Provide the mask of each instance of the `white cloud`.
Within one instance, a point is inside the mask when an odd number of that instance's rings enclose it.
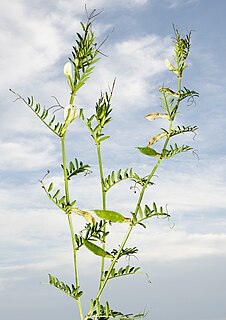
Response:
[[[142,231],[142,235],[144,242],[142,255],[142,259],[149,261],[164,261],[186,259],[199,258],[207,256],[212,256],[216,255],[221,256],[226,254],[224,249],[226,244],[226,234],[189,234],[173,229],[168,232],[159,232],[159,230],[156,232],[152,232],[148,235],[145,235]]]
[[[2,53],[3,59],[1,59],[1,69],[3,75],[1,85],[4,88],[18,84],[24,86],[29,77],[29,81],[32,82],[32,78],[35,78],[38,73],[44,71],[55,63],[62,51],[62,39],[57,31],[55,27],[47,17],[44,17],[37,19],[29,12],[29,8],[23,6],[21,2],[14,1],[9,3],[5,2],[5,6],[1,8],[1,24],[3,28],[7,26],[7,31],[1,33],[1,43],[3,52]]]
[[[71,264],[72,260],[70,239],[66,216],[63,214],[54,210],[37,209],[26,212],[19,210],[15,210],[5,213],[5,217],[1,216],[1,221],[2,230],[0,238],[2,244],[5,248],[2,252],[4,257],[6,249],[8,252],[15,251],[13,256],[8,255],[0,269],[7,272],[22,270],[46,270]],[[177,227],[170,229],[166,220],[156,220],[144,230],[141,226],[135,229],[128,244],[130,247],[137,246],[139,249],[138,257],[144,262],[154,261],[157,263],[206,257],[222,256],[226,254],[224,249],[226,244],[226,234],[222,234],[206,233],[207,234],[189,233],[185,231],[177,230]],[[90,270],[89,266],[94,263],[99,264],[99,258],[84,250],[79,251],[80,268],[86,273]],[[111,228],[114,234],[110,236],[110,242],[107,246],[108,249],[116,248],[126,231],[127,225],[115,225]],[[76,222],[76,231],[81,227],[84,222],[78,217],[74,217]],[[22,252],[27,252],[25,257]]]
[[[166,166],[164,170],[160,169],[159,175],[159,179],[155,179],[156,184],[149,193],[155,199],[157,198],[160,203],[168,203],[171,208],[173,207],[172,211],[176,210],[178,212],[195,212],[199,211],[208,212],[217,209],[221,210],[226,208],[226,200],[224,196],[226,189],[225,182],[220,178],[225,176],[225,169],[223,165],[218,167],[218,173],[214,171],[212,164],[204,161],[200,163],[196,163],[195,161],[185,161],[184,163],[177,159],[172,167],[172,168]],[[209,176],[208,172],[213,172],[213,174]]]
[[[169,8],[173,8],[171,9],[181,6],[186,6],[193,5],[199,2],[199,0],[166,0],[167,4],[169,4]]]
[[[119,43],[115,46],[114,64],[116,66],[116,74],[119,74],[119,85],[121,88],[121,94],[124,99],[128,101],[133,101],[139,98],[143,99],[145,92],[151,91],[147,88],[151,86],[150,81],[154,80],[154,79],[165,71],[164,59],[171,53],[170,39],[167,37],[163,39],[155,35],[149,35],[135,40],[133,39]]]
[[[85,91],[80,91],[80,98],[84,105],[90,104],[91,102],[96,100],[100,89],[107,90],[107,83],[110,87],[115,76],[116,78],[116,84],[113,99],[113,103],[116,107],[115,112],[116,117],[123,118],[129,112],[128,119],[131,113],[138,113],[141,108],[148,108],[152,104],[157,104],[158,89],[160,84],[160,79],[166,70],[164,63],[164,59],[170,56],[172,52],[171,41],[169,37],[162,38],[156,35],[151,34],[137,39],[122,40],[117,42],[111,46],[111,50],[108,59],[104,58],[98,63],[91,80],[88,85],[90,93],[88,96]]]
[[[36,78],[38,74],[44,73],[46,71],[50,72],[51,68],[60,58],[63,54],[68,55],[67,51],[70,48],[74,33],[80,29],[79,24],[82,13],[85,14],[85,2],[79,4],[75,1],[69,2],[68,1],[50,2],[47,7],[53,10],[46,14],[46,5],[40,1],[40,6],[27,1],[12,1],[1,4],[1,14],[0,12],[1,29],[6,31],[1,33],[0,39],[2,50],[2,57],[0,65],[3,77],[2,78],[1,87],[14,86],[18,83],[22,86],[26,85],[26,81],[32,81],[32,77]],[[92,6],[100,7],[101,6],[126,6],[143,5],[148,1],[142,0],[131,0],[124,3],[120,1],[98,1],[92,2]],[[100,23],[98,26],[98,21],[95,23],[97,27],[97,33],[103,33],[112,25]]]
[[[35,142],[32,138],[20,139],[16,139],[13,141],[0,141],[0,154],[1,152],[0,162],[1,170],[10,170],[15,171],[32,170],[43,169],[56,162],[55,147],[53,143],[49,138],[43,137],[35,139]],[[39,141],[39,143],[36,142]]]
[[[96,0],[92,1],[92,6],[98,9],[99,8],[115,7],[116,8],[124,7],[126,8],[137,7],[141,7],[148,3],[151,0],[126,0],[122,1],[118,0]],[[86,2],[89,9],[89,2]]]

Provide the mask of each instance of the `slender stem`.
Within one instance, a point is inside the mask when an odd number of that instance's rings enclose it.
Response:
[[[131,224],[127,231],[127,232],[124,238],[116,255],[112,261],[112,262],[109,268],[107,273],[102,282],[96,297],[97,301],[99,299],[102,293],[110,275],[112,270],[114,267],[119,257],[121,252],[125,245],[127,241],[134,226],[134,225]]]
[[[148,178],[140,193],[135,212],[136,215],[138,211],[142,201],[145,190],[148,184],[152,178],[157,169],[160,164],[162,160],[161,157],[157,162],[153,169],[148,177]],[[173,119],[170,119],[170,121],[168,135],[163,146],[162,151],[166,148],[170,139],[170,135],[172,130]],[[180,99],[181,81],[181,77],[179,77],[178,80],[178,99],[175,108],[176,112],[178,108],[180,103]]]
[[[112,270],[114,267],[127,241],[134,226],[135,225],[131,224],[128,229],[126,234],[116,255],[112,261],[112,262],[104,279],[101,284],[100,288],[97,294],[96,299],[99,299],[102,293],[110,275]],[[161,159],[159,159],[150,174],[146,182],[141,191],[137,204],[135,211],[136,215],[138,211],[146,188],[149,182],[153,176],[156,171],[158,167],[161,162]]]
[[[61,139],[62,155],[63,166],[64,178],[65,195],[66,199],[66,203],[68,203],[69,205],[70,201],[69,190],[69,185],[67,176],[66,163],[66,154],[65,145],[65,141],[66,133]]]
[[[149,175],[144,185],[143,186],[138,199],[135,211],[135,214],[137,214],[141,204],[144,194],[145,191],[148,184],[152,178],[160,164],[162,160],[160,159],[159,159]]]
[[[70,102],[68,103],[73,104],[75,95],[75,92],[73,92],[71,93]]]
[[[116,255],[112,261],[107,273],[102,282],[96,297],[96,299],[99,299],[103,291],[111,273],[111,272],[115,265],[127,241],[134,226],[135,225],[131,224],[127,231],[127,232]],[[159,166],[162,160],[160,157],[156,163],[149,175],[144,185],[143,186],[138,199],[135,211],[135,214],[137,214],[141,205],[145,191],[148,185]],[[170,119],[169,130],[169,132],[164,144],[162,151],[166,148],[169,142],[170,138],[170,134],[172,130],[173,119]],[[178,109],[180,102],[180,100],[181,78],[178,78],[178,100],[176,106],[176,110]]]
[[[103,167],[101,153],[100,144],[97,144],[98,163],[99,167],[99,171],[101,182],[102,199],[102,206],[103,210],[106,210],[106,193],[104,187],[104,180]]]
[[[73,250],[74,267],[75,281],[76,287],[80,286],[79,285],[78,265],[77,260],[77,249],[76,247],[75,234],[72,219],[70,212],[67,213],[67,214],[70,231]],[[67,204],[70,204],[69,185],[66,167],[66,159],[65,140],[66,135],[65,133],[61,139],[62,155],[64,178],[65,193],[66,201]],[[80,319],[83,320],[83,314],[80,297],[77,300],[78,307],[80,316]]]
[[[101,154],[100,144],[98,142],[97,144],[96,143],[97,147],[98,160],[100,179],[101,183],[102,199],[102,209],[105,210],[106,210],[106,192],[104,188],[104,181],[103,166]],[[100,280],[100,288],[103,281],[103,277],[105,266],[105,259],[106,258],[102,257],[101,262]],[[103,240],[102,243],[102,249],[105,250],[106,248],[105,240]],[[104,234],[106,231],[106,227],[105,222],[103,228]]]

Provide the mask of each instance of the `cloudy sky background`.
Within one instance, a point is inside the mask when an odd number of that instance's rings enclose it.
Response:
[[[89,116],[101,90],[105,90],[117,78],[113,102],[113,121],[105,132],[113,135],[109,142],[103,144],[105,172],[119,168],[133,167],[144,176],[154,162],[138,153],[134,146],[143,146],[165,123],[161,121],[149,122],[143,118],[147,113],[160,111],[158,87],[164,83],[174,87],[174,77],[165,69],[164,60],[172,55],[173,23],[177,26],[183,34],[192,29],[192,47],[189,60],[190,67],[185,72],[184,85],[201,93],[196,106],[187,107],[184,103],[183,111],[178,117],[178,125],[198,125],[199,131],[194,141],[192,135],[184,136],[184,142],[192,145],[198,152],[199,159],[191,154],[181,155],[163,163],[155,178],[155,185],[146,196],[146,203],[154,201],[163,205],[167,203],[172,216],[171,221],[163,220],[152,221],[146,231],[137,229],[130,241],[131,246],[137,245],[140,249],[139,264],[149,275],[152,284],[142,275],[112,283],[106,290],[105,299],[111,297],[113,306],[126,311],[149,311],[147,318],[155,320],[226,320],[225,298],[226,294],[226,196],[225,107],[226,95],[225,57],[226,47],[226,3],[222,0],[132,0],[54,1],[2,0],[0,6],[0,43],[1,51],[0,68],[1,126],[0,149],[0,302],[1,318],[5,320],[44,319],[75,319],[76,311],[72,301],[53,288],[39,283],[46,282],[49,272],[71,284],[73,277],[70,241],[65,217],[50,203],[43,193],[38,182],[49,168],[55,184],[61,186],[60,143],[21,102],[13,103],[14,97],[9,91],[10,87],[25,97],[32,95],[46,107],[55,103],[51,96],[56,96],[63,105],[68,105],[69,91],[62,69],[71,51],[76,31],[80,31],[79,21],[85,19],[84,8],[86,2],[89,9],[95,8],[103,12],[95,22],[94,27],[99,43],[110,34],[108,41],[104,44],[103,51],[108,57],[98,62],[92,77],[76,98],[77,105],[85,108]],[[95,147],[83,126],[77,120],[68,135],[69,158],[77,157],[92,166],[93,174],[85,178],[81,177],[71,186],[79,206],[89,209],[100,206],[100,192],[96,186],[97,174]],[[109,207],[129,214],[137,198],[126,183],[109,194]],[[81,284],[90,297],[95,291],[96,258],[82,250],[81,255]],[[115,239],[123,235],[126,226],[114,227]],[[78,225],[83,224],[80,218]]]

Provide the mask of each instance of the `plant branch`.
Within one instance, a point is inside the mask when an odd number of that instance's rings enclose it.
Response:
[[[101,154],[100,142],[95,145],[97,146],[98,162],[100,178],[101,185],[102,199],[102,209],[105,210],[106,210],[106,192],[104,186],[104,181],[103,166]],[[100,288],[103,281],[103,278],[105,266],[105,257],[102,257],[101,262],[100,281]],[[102,249],[105,250],[106,248],[105,239],[103,239],[102,244]],[[106,225],[104,222],[103,227],[103,232],[106,233]]]
[[[74,267],[75,281],[76,287],[79,287],[79,277],[78,270],[77,255],[77,251],[75,235],[72,219],[71,214],[69,211],[67,214],[70,231],[73,250]],[[69,186],[69,185],[66,167],[66,157],[65,142],[66,132],[61,139],[62,155],[63,166],[64,178],[65,192],[66,202],[69,206],[70,203]],[[76,301],[77,301],[78,306],[81,320],[83,320],[83,315],[80,296]]]

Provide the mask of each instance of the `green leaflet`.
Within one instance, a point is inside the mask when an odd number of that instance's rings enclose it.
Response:
[[[154,150],[154,149],[147,147],[136,147],[140,152],[148,156],[154,157],[159,156],[161,155]]]
[[[134,314],[124,314],[121,312],[112,310],[110,306],[108,301],[106,301],[105,305],[100,304],[100,302],[98,299],[92,300],[91,298],[90,305],[90,310],[88,314],[86,315],[85,319],[109,319],[128,320],[133,320],[144,317],[147,315],[143,313],[132,315]]]
[[[88,249],[94,253],[96,255],[107,258],[113,258],[113,256],[109,253],[104,250],[100,247],[93,243],[85,239],[83,239],[85,245],[87,249]]]
[[[92,210],[98,217],[102,219],[111,221],[112,222],[121,222],[119,223],[127,222],[131,222],[131,219],[125,217],[119,213],[115,211],[105,210]]]
[[[55,122],[55,114],[51,119],[50,121],[49,116],[49,111],[43,107],[38,103],[34,103],[34,97],[32,96],[29,98],[25,99],[19,94],[10,89],[11,92],[16,95],[18,100],[22,100],[36,115],[49,129],[59,137],[62,137],[64,134],[66,129],[65,125],[59,122]]]
[[[79,286],[75,287],[72,283],[71,287],[70,287],[66,284],[50,274],[49,275],[49,284],[56,287],[56,288],[60,290],[66,294],[77,300],[83,293],[83,292],[79,290],[80,288]]]
[[[174,156],[180,153],[189,151],[193,149],[193,148],[189,147],[191,146],[186,145],[178,146],[175,142],[174,146],[170,145],[170,149],[164,149],[162,155],[164,159],[166,159]]]
[[[140,267],[132,267],[129,265],[127,265],[127,266],[123,268],[122,266],[117,272],[115,268],[112,269],[109,279],[111,279],[124,276],[128,275],[132,275],[139,271],[140,269]],[[108,271],[105,271],[105,277],[106,275]]]
[[[51,192],[53,188],[53,183],[51,183],[48,188],[48,192]]]
[[[99,142],[102,142],[107,139],[111,137],[109,136],[105,136],[101,138],[100,137]]]
[[[104,187],[106,192],[112,187],[118,183],[125,180],[130,178],[131,179],[136,177],[134,176],[138,174],[133,173],[133,172],[132,168],[126,168],[122,173],[122,169],[120,169],[116,172],[112,171],[104,180]]]

